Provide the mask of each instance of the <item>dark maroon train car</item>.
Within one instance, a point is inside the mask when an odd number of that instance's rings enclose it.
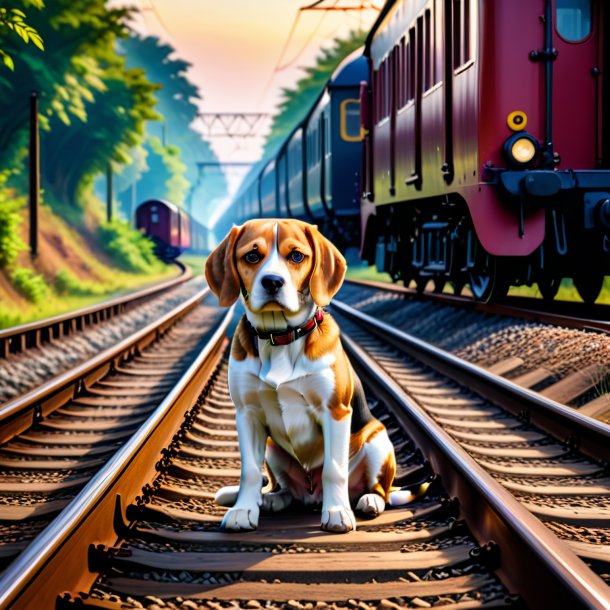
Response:
[[[603,76],[610,67],[610,52],[606,30],[610,22],[610,6],[600,0],[398,0],[387,2],[366,43],[372,86],[361,90],[362,126],[366,128],[362,215],[363,255],[396,278],[423,286],[432,278],[438,290],[449,280],[458,292],[467,281],[476,297],[485,300],[503,295],[510,285],[537,283],[544,296],[553,297],[563,277],[571,277],[584,300],[594,301],[610,268],[610,116],[601,109],[610,105],[610,79]]]
[[[190,246],[190,230],[188,226],[188,217],[172,203],[162,200],[149,200],[139,205],[136,211],[136,227],[155,242],[155,253],[162,259],[167,261],[175,259],[184,249]]]
[[[181,251],[191,248],[191,220],[188,214],[183,210],[178,210],[179,220],[179,242]]]

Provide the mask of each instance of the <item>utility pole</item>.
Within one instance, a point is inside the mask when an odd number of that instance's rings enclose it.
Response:
[[[113,177],[112,164],[109,160],[107,167],[107,199],[106,204],[107,210],[107,220],[109,223],[112,221],[113,213],[112,207],[113,199]]]
[[[35,259],[38,255],[38,219],[39,205],[40,183],[39,140],[38,117],[38,96],[36,91],[33,91],[30,98],[30,126],[29,149],[29,204],[30,226],[29,236],[31,257]]]

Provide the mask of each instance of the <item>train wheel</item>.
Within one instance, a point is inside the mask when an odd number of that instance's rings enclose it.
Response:
[[[435,278],[434,281],[434,287],[433,292],[438,294],[442,293],[446,283],[446,280],[443,278]]]
[[[590,304],[594,303],[600,293],[604,279],[604,274],[594,271],[592,272],[585,272],[574,277],[574,284],[580,296],[585,303]]]
[[[482,259],[480,264],[470,271],[470,287],[475,299],[486,303],[498,300],[506,296],[509,286],[502,268],[496,257],[486,254]]]
[[[544,276],[539,278],[537,282],[538,288],[544,300],[550,301],[554,299],[556,295],[561,284],[562,278],[558,277],[550,276]]]
[[[416,286],[416,290],[418,294],[420,294],[424,293],[429,280],[429,278],[427,277],[417,277],[415,278]]]
[[[449,282],[453,290],[454,294],[459,296],[462,292],[465,285],[464,281],[460,279],[461,280],[452,280]]]

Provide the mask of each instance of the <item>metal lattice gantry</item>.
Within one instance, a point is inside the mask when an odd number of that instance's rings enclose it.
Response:
[[[197,114],[205,130],[201,133],[206,139],[219,138],[252,138],[263,137],[262,131],[267,127],[268,120],[270,119],[270,113],[256,112],[239,112],[235,113],[207,112]]]

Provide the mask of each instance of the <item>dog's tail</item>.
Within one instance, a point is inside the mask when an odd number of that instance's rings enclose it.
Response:
[[[234,486],[226,486],[221,488],[216,492],[215,499],[216,503],[224,507],[232,507],[236,502],[239,490],[239,484]]]
[[[412,502],[419,497],[425,494],[431,484],[432,481],[429,479],[411,486],[407,486],[400,488],[395,488],[390,491],[389,496],[389,506],[401,506]]]

